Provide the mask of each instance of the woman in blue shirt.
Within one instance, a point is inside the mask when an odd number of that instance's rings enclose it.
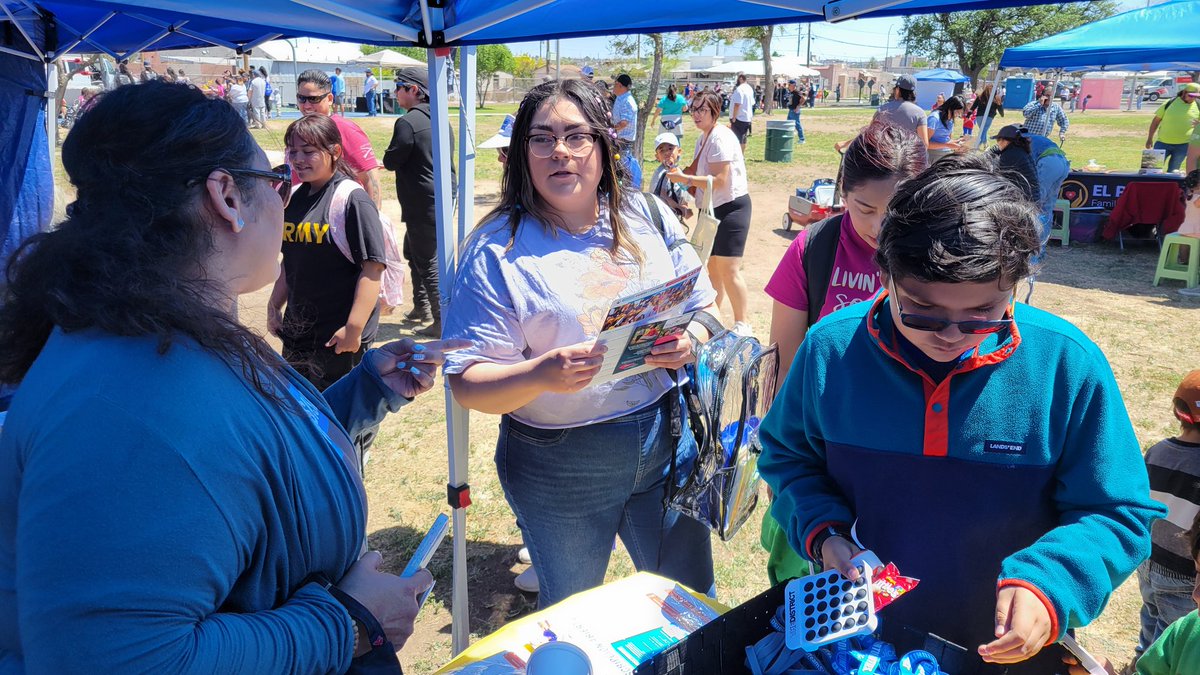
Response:
[[[952,96],[943,103],[927,117],[927,125],[919,130],[925,141],[929,152],[928,160],[930,164],[950,154],[962,151],[965,147],[963,137],[956,141],[952,140],[955,129],[955,120],[960,117],[966,106],[961,96]]]
[[[380,554],[365,552],[366,502],[352,436],[429,388],[444,346],[401,341],[367,353],[361,365],[321,394],[278,357],[263,339],[237,322],[238,296],[264,288],[278,276],[284,204],[290,194],[290,174],[271,168],[234,108],[187,85],[156,82],[111,91],[77,123],[62,145],[63,165],[77,193],[66,220],[53,231],[30,238],[8,268],[9,292],[0,314],[0,382],[19,383],[0,441],[0,672],[334,673],[348,670],[353,658],[391,660],[412,631],[417,596],[432,583],[427,571],[406,579],[379,572]]]
[[[656,105],[653,115],[656,120],[661,114],[660,131],[675,134],[678,139],[683,140],[683,114],[688,103],[684,96],[677,94],[675,85],[673,84],[668,87],[666,94]]]

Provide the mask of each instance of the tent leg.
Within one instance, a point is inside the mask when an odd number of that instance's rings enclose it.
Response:
[[[988,117],[993,107],[998,89],[998,84],[1002,70],[997,62],[995,69],[995,73],[992,84],[991,93],[988,103],[985,109],[985,121]],[[982,149],[986,142],[985,134],[982,131],[982,126],[977,125],[981,130],[980,136],[977,142],[977,149]]]
[[[45,102],[46,114],[46,129],[49,147],[49,156],[53,159],[56,153],[59,128],[57,119],[58,111],[56,106],[58,85],[57,60],[46,63],[47,87]]]
[[[428,49],[428,76],[431,97],[430,108],[433,137],[433,146],[440,297],[444,317],[456,275],[457,231],[455,227],[451,180],[452,149],[449,136],[450,131],[448,105],[449,48]],[[466,549],[466,509],[469,499],[451,500],[453,536],[452,651],[457,655],[469,646],[469,609]],[[448,478],[449,494],[463,494],[468,488],[468,413],[453,398],[449,383],[444,382],[449,464]]]

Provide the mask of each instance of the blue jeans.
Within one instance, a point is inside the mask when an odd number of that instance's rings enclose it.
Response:
[[[1157,140],[1152,148],[1166,151],[1167,169],[1168,172],[1173,172],[1180,168],[1184,163],[1187,157],[1188,143],[1165,143]]]
[[[981,116],[982,123],[980,127],[980,138],[983,140],[985,146],[989,140],[988,133],[991,125],[995,117]]]
[[[801,112],[789,110],[786,118],[790,121],[794,121],[797,136],[797,140],[802,143],[805,142],[805,135],[801,123]]]
[[[1042,245],[1042,253],[1048,239],[1053,221],[1053,212],[1059,193],[1062,184],[1070,172],[1069,160],[1064,155],[1050,155],[1037,160],[1036,164],[1039,186],[1042,229],[1040,234]],[[1037,256],[1040,260],[1041,253]]]
[[[635,157],[633,150],[634,141],[618,140],[618,150],[621,155],[621,160],[630,174],[631,183],[635,186],[636,190],[640,191],[643,179],[642,169]]]
[[[366,94],[366,100],[368,115],[372,116],[376,115],[376,98],[374,92],[370,92]]]
[[[1142,654],[1162,633],[1168,625],[1196,609],[1196,602],[1192,599],[1195,577],[1189,577],[1173,572],[1148,560],[1140,565],[1137,571],[1139,586],[1143,601],[1140,616],[1141,628],[1138,644],[1135,650],[1138,655]]]
[[[540,587],[539,608],[545,608],[574,594],[603,584],[615,536],[620,536],[638,571],[653,571],[703,593],[715,591],[709,528],[697,521],[663,506],[672,453],[667,400],[673,393],[644,409],[605,422],[564,429],[541,429],[503,415],[495,457],[500,483],[516,518],[538,574]]]

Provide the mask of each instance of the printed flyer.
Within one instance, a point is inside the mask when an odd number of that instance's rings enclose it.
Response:
[[[695,313],[682,311],[683,304],[690,297],[697,281],[700,269],[697,268],[674,279],[636,294],[618,299],[609,310],[597,342],[609,347],[599,372],[592,381],[592,385],[598,384],[653,370],[654,366],[646,365],[645,360],[653,346],[676,339],[683,334]]]

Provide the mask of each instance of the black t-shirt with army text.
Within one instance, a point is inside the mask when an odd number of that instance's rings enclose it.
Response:
[[[353,180],[338,174],[320,189],[313,193],[308,184],[303,184],[295,191],[285,212],[282,250],[284,274],[288,285],[288,298],[284,317],[283,340],[290,349],[309,350],[323,348],[336,331],[344,326],[349,317],[363,261],[386,262],[384,236],[378,210],[364,190],[355,190],[347,200],[345,230],[353,263],[344,255],[332,239],[329,213],[336,186],[341,180]],[[364,344],[373,340],[378,326],[378,311],[374,310],[364,329],[362,339]]]

